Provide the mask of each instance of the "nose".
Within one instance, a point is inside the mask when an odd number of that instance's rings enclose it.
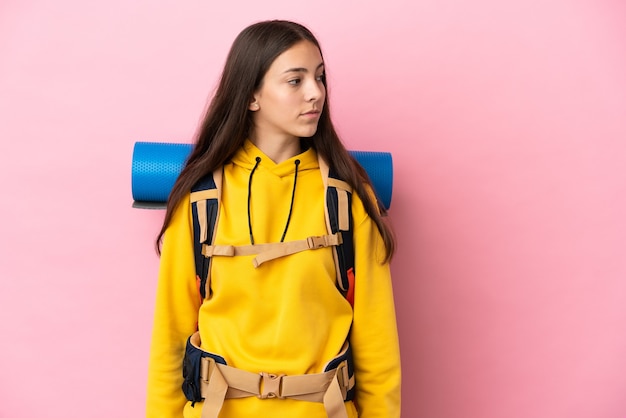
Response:
[[[309,84],[305,94],[306,101],[310,102],[314,101],[318,101],[324,98],[325,92],[325,87],[322,82],[318,81],[317,79],[313,79]]]

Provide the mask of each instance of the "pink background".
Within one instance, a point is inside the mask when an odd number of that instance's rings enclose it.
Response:
[[[158,260],[152,246],[164,212],[131,209],[130,180],[131,152],[135,140],[189,142],[232,40],[241,29],[254,21],[277,17],[297,20],[310,26],[322,41],[329,74],[334,118],[350,149],[392,151],[396,168],[392,211],[400,247],[393,265],[404,374],[403,416],[430,418],[605,418],[626,416],[626,28],[626,4],[619,0],[439,0],[356,2],[321,0],[313,3],[278,0],[247,2],[154,1],[3,0],[0,6],[0,178],[2,194],[0,252],[0,417],[137,417],[143,414],[144,390]]]

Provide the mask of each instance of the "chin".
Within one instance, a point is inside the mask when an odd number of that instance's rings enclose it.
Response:
[[[298,137],[303,138],[308,138],[314,136],[317,131],[317,127],[313,129],[302,130],[298,135]]]

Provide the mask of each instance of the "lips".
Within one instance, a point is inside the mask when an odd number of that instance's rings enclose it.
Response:
[[[316,116],[320,114],[321,112],[318,110],[314,109],[312,110],[311,110],[302,114],[302,115],[309,116]]]

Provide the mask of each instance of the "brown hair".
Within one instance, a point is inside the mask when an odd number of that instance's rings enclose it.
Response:
[[[243,30],[236,38],[231,48],[218,86],[198,132],[196,144],[174,185],[168,199],[164,221],[156,241],[157,252],[160,252],[162,238],[171,220],[174,209],[189,192],[194,184],[202,177],[227,163],[244,143],[253,125],[248,106],[254,93],[260,86],[264,76],[273,62],[278,56],[297,43],[303,41],[311,41],[321,51],[318,41],[308,29],[297,23],[279,20],[258,22]],[[351,185],[363,202],[366,211],[376,224],[382,236],[386,251],[384,262],[390,261],[395,249],[395,242],[391,228],[384,219],[386,211],[380,202],[373,199],[366,190],[370,182],[365,171],[348,152],[340,140],[331,121],[327,96],[316,133],[307,141],[340,177]]]

